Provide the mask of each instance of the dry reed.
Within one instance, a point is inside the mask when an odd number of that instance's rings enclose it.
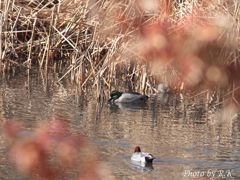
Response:
[[[1,12],[0,41],[0,71],[4,74],[8,74],[18,69],[31,71],[36,67],[43,70],[46,78],[50,69],[61,74],[58,78],[58,83],[67,78],[83,89],[88,86],[97,87],[97,97],[101,99],[105,88],[109,90],[122,87],[131,91],[140,91],[144,93],[152,93],[157,92],[156,85],[161,82],[167,83],[179,91],[184,83],[183,89],[190,87],[198,87],[204,83],[211,87],[224,87],[235,86],[231,89],[238,102],[238,93],[234,89],[238,89],[239,81],[236,77],[239,67],[239,14],[240,4],[237,0],[233,1],[209,1],[191,0],[179,1],[175,0],[157,1],[141,1],[127,0],[123,1],[71,0],[22,0],[18,1],[10,0],[3,0],[0,5]],[[212,75],[216,73],[222,74],[219,76]]]

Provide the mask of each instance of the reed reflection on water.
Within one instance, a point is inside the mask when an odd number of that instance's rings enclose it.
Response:
[[[148,103],[144,106],[114,105],[110,106],[107,102],[97,103],[93,97],[80,96],[70,88],[66,89],[62,87],[54,88],[46,94],[43,90],[43,87],[37,81],[33,81],[31,92],[27,92],[22,81],[18,81],[10,83],[2,82],[0,90],[0,115],[1,120],[10,118],[25,123],[28,129],[32,129],[43,120],[45,120],[53,114],[58,114],[62,116],[69,122],[72,132],[85,134],[99,151],[99,161],[105,162],[110,168],[116,179],[192,179],[194,175],[204,175],[204,179],[209,179],[214,170],[216,176],[222,174],[236,179],[240,178],[240,125],[239,118],[234,117],[230,114],[219,116],[210,117],[205,107],[200,100],[193,105],[183,105],[176,101],[177,97],[173,97],[167,104],[161,102],[158,97],[154,96],[150,98]],[[142,167],[132,163],[130,160],[131,153],[136,145],[141,146],[143,150],[153,153],[156,158],[152,167]],[[3,136],[1,136],[1,179],[23,179],[7,161],[6,153],[6,149]]]

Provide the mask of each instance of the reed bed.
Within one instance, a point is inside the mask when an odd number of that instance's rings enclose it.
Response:
[[[139,91],[145,93],[156,93],[158,83],[166,83],[178,92],[189,88],[193,90],[200,87],[212,88],[215,90],[223,88],[232,94],[238,100],[239,70],[239,30],[240,4],[238,0],[228,1],[175,0],[150,1],[138,0],[111,1],[107,0],[100,1],[96,0],[2,0],[1,4],[0,51],[0,70],[3,75],[10,74],[15,74],[22,70],[29,73],[34,70],[43,71],[47,78],[49,71],[57,72],[58,83],[68,79],[83,90],[90,86],[97,89],[96,97],[102,99],[101,94],[107,94],[113,89],[127,89],[131,91]]]

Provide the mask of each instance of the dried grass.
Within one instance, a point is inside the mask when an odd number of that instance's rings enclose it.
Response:
[[[127,0],[123,1],[71,0],[3,0],[1,4],[2,17],[0,31],[0,71],[4,74],[8,74],[18,69],[25,69],[29,71],[35,67],[45,71],[46,76],[49,70],[53,70],[62,74],[58,79],[59,83],[64,79],[69,79],[83,89],[87,86],[97,87],[99,97],[105,86],[109,89],[128,85],[128,89],[151,93],[156,92],[156,85],[160,82],[166,82],[178,88],[185,82],[194,86],[206,79],[204,74],[211,65],[217,66],[233,65],[238,68],[239,60],[239,30],[240,4],[237,0],[233,1],[204,1],[196,0],[174,1],[141,1]],[[159,40],[159,35],[167,41],[168,51],[162,41],[156,41],[157,49],[153,45],[156,39]],[[192,68],[192,61],[195,69],[204,68],[200,71],[188,72],[186,65]],[[190,57],[198,56],[197,64],[194,60],[185,61],[186,53]],[[228,80],[232,79],[235,74],[230,74]],[[161,25],[151,27],[156,22]]]

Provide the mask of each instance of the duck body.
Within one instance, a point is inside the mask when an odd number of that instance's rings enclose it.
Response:
[[[170,94],[170,89],[168,85],[161,83],[160,83],[157,88],[157,89],[160,95],[161,94]]]
[[[162,105],[167,105],[169,102],[170,98],[172,95],[172,93],[169,87],[167,86],[169,85],[164,84],[160,83],[162,84],[159,84],[157,89],[158,91],[158,92],[157,96],[159,100]]]
[[[148,163],[152,163],[154,159],[153,155],[152,155],[148,153],[140,152],[136,152],[132,154],[131,159],[132,161],[139,162],[144,164]]]
[[[148,100],[148,96],[135,92],[124,93],[119,91],[112,91],[110,97],[109,102],[122,103],[144,103]]]
[[[147,164],[152,163],[155,158],[154,157],[152,154],[144,152],[141,152],[141,150],[139,146],[137,146],[134,151],[134,152],[131,157],[131,160],[135,162],[138,162],[142,164]]]

